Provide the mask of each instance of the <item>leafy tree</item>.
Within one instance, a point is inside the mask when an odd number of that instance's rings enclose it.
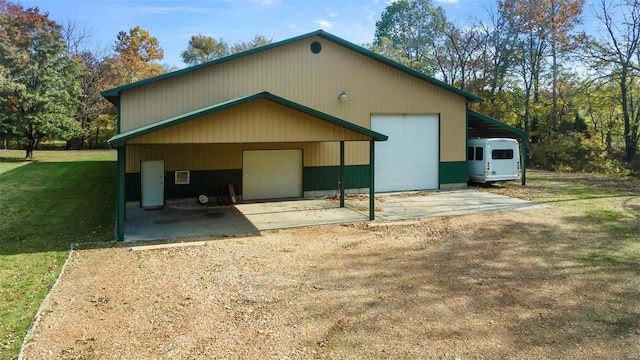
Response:
[[[48,137],[58,137],[66,140],[78,133],[80,129],[73,118],[74,112],[80,92],[77,80],[79,65],[67,56],[60,25],[49,19],[47,13],[40,13],[38,8],[24,8],[18,4],[2,1],[0,7],[0,115],[1,131],[15,140],[26,150],[26,159],[32,159],[34,150],[41,141]]]
[[[117,40],[115,44],[115,50],[118,54],[122,63],[126,82],[132,82],[159,75],[163,73],[163,66],[155,62],[164,59],[164,54],[162,49],[159,45],[157,38],[151,36],[148,31],[144,30],[139,26],[134,27],[127,32],[120,31],[117,36]]]
[[[210,61],[233,54],[245,51],[262,46],[270,44],[272,40],[260,35],[255,35],[254,39],[248,42],[239,42],[229,46],[228,42],[221,38],[217,40],[211,37],[199,34],[191,37],[187,49],[181,55],[183,60],[186,64],[193,65],[199,64]]]
[[[383,50],[382,54],[396,60],[389,55],[401,54],[411,64],[418,70],[433,76],[436,65],[435,55],[436,51],[444,46],[444,36],[445,30],[449,25],[443,7],[434,7],[431,0],[399,0],[390,3],[383,12],[380,20],[376,22],[376,28],[373,45]],[[384,39],[390,39],[387,44]],[[390,44],[393,49],[388,49]]]
[[[222,39],[216,40],[211,37],[199,34],[191,37],[187,49],[181,55],[184,62],[190,65],[194,65],[214,60],[221,57],[227,56],[229,53],[229,45]]]
[[[267,45],[272,43],[272,39],[268,39],[261,35],[256,34],[252,40],[247,42],[240,42],[233,44],[230,48],[230,53],[233,54],[242,52],[263,46]]]

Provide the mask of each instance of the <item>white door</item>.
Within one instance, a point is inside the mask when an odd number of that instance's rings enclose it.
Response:
[[[162,160],[141,161],[141,183],[142,207],[146,208],[153,207],[160,207],[164,206],[164,161]]]
[[[381,192],[438,189],[439,147],[439,120],[438,115],[374,115],[371,119],[371,130],[390,136],[386,142],[377,142],[375,150],[375,190]]]
[[[243,152],[243,181],[242,190],[243,200],[249,200],[302,197],[302,150],[253,150]]]

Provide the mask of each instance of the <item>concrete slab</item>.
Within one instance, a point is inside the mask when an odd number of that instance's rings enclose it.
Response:
[[[368,196],[347,197],[345,208],[341,208],[336,200],[300,200],[239,204],[235,206],[175,205],[158,210],[127,209],[125,228],[125,241],[170,239],[174,238],[254,233],[265,230],[368,221],[369,211]],[[376,221],[381,222],[423,218],[428,217],[458,215],[487,212],[529,210],[545,206],[532,202],[474,190],[459,191],[376,194]]]
[[[537,208],[543,205],[520,199],[490,193],[471,190],[461,190],[457,191],[433,192],[424,194],[424,192],[412,193],[376,194],[376,221],[388,221],[441,216],[462,215],[486,212],[513,211]],[[347,206],[359,209],[366,208],[368,213],[368,199],[361,199],[356,201],[350,201]]]

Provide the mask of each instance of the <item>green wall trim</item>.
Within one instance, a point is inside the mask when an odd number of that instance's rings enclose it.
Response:
[[[466,183],[468,175],[467,170],[467,165],[466,161],[459,161],[457,162],[440,162],[439,167],[439,184]]]
[[[165,171],[165,199],[172,199],[196,197],[202,194],[210,196],[228,196],[228,184],[233,184],[236,194],[242,195],[242,170],[238,169],[231,170],[214,170],[190,171],[190,184],[182,185],[174,185],[175,175],[174,171]],[[337,190],[340,176],[340,166],[326,166],[322,167],[303,167],[303,191]],[[369,165],[352,165],[344,167],[344,189],[369,188]],[[126,192],[125,197],[127,201],[141,201],[141,173],[127,173],[124,180]]]
[[[303,191],[334,190],[338,190],[340,175],[340,166],[322,166],[320,167],[303,167]],[[344,189],[369,188],[369,165],[351,165],[344,167]]]

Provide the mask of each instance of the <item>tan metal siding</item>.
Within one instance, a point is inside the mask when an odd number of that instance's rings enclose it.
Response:
[[[304,166],[339,166],[339,142],[323,143],[303,142],[305,143],[274,143],[252,144],[170,144],[126,145],[126,173],[140,173],[140,162],[144,160],[165,160],[165,171],[186,170],[219,170],[242,169],[242,150],[251,150],[303,149]],[[347,142],[345,146],[345,165],[359,164],[354,157],[353,143]]]
[[[270,142],[296,142],[311,141],[368,140],[366,136],[303,113],[266,100],[259,100],[217,113],[212,114],[130,140],[128,144],[195,143],[247,143]]]
[[[161,81],[124,91],[121,96],[121,130],[125,131],[211,105],[219,102],[262,91],[267,91],[290,100],[369,128],[371,114],[399,113],[414,114],[440,114],[441,124],[441,161],[461,161],[465,160],[466,104],[464,98],[449,91],[426,82],[321,38],[310,38]],[[365,163],[368,158],[368,145],[358,145],[359,163]],[[308,47],[313,40],[322,43],[322,51],[318,54],[312,54]],[[338,94],[344,90],[348,97],[345,101],[338,100]]]

